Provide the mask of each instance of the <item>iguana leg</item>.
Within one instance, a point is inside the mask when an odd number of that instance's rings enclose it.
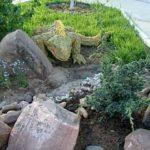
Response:
[[[81,53],[80,55],[81,46],[80,39],[76,38],[78,39],[74,39],[72,46],[72,54],[73,62],[76,63],[81,64],[81,63],[85,64],[86,62],[86,61],[83,55]]]

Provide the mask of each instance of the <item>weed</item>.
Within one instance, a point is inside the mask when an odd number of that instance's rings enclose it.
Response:
[[[0,5],[0,39],[8,33],[13,31],[18,28],[22,28],[23,23],[23,19],[21,15],[21,10],[19,6],[16,6],[12,4],[12,0],[1,0]]]

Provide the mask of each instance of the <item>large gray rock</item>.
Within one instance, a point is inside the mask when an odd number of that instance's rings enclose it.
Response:
[[[4,148],[6,145],[8,141],[9,136],[11,129],[10,127],[0,120],[0,149]]]
[[[15,32],[10,33],[3,38],[0,44],[0,59],[4,60],[6,62],[12,63],[10,62],[15,59],[19,59],[19,58],[25,62],[28,66],[42,78],[44,79],[48,77],[51,73],[53,68],[51,64],[46,56],[40,49],[29,37],[26,33],[20,30],[16,30]]]
[[[124,150],[150,150],[150,131],[145,129],[139,129],[129,134],[125,139],[125,141]]]
[[[22,112],[12,130],[9,141],[7,150],[73,150],[75,145],[79,130],[79,120],[76,115],[60,107],[50,100],[46,101],[40,102],[34,102],[31,104],[24,108],[23,112]]]

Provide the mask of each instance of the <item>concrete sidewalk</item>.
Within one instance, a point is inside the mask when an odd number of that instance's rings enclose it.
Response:
[[[150,47],[150,0],[79,0],[81,1],[89,3],[101,3],[105,5],[110,7],[114,7],[120,9],[124,15],[126,17],[139,33],[139,34],[145,43],[146,45]]]

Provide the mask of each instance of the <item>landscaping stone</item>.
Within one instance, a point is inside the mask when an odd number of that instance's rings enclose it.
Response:
[[[2,107],[6,105],[6,101],[2,101],[2,102],[0,102],[0,111],[2,109]],[[0,100],[1,101],[1,100]]]
[[[0,120],[0,149],[4,148],[6,145],[8,141],[9,136],[11,129],[10,127]]]
[[[0,58],[6,62],[9,63],[13,60],[15,59],[17,60],[20,58],[21,63],[22,61],[26,63],[28,67],[32,69],[32,72],[36,73],[40,78],[44,79],[48,77],[51,73],[53,68],[51,64],[46,56],[40,49],[29,37],[26,33],[20,30],[16,30],[15,32],[10,33],[3,38],[0,44]]]
[[[23,100],[21,101],[27,101],[25,102],[31,103],[33,101],[33,97],[32,94],[28,93],[27,94],[26,93],[22,99],[21,100],[21,97],[19,101]]]
[[[48,100],[48,96],[47,98],[46,94],[38,94],[33,97],[33,102],[42,102]]]
[[[128,135],[125,139],[125,141],[124,150],[150,150],[150,131],[145,129],[139,129],[135,131],[134,131]]]
[[[100,146],[96,146],[90,145],[92,146],[87,146],[85,150],[105,150]]]
[[[29,103],[25,101],[21,101],[19,104],[20,108],[23,109],[27,106],[29,105]]]
[[[150,105],[149,105],[145,112],[144,116],[143,121],[142,121],[145,128],[150,130]]]
[[[9,141],[7,150],[60,150],[73,150],[76,143],[77,138],[79,130],[79,120],[77,117],[77,115],[62,108],[50,100],[46,101],[40,102],[34,102],[26,107],[25,108],[19,117],[17,121],[12,130]]]
[[[101,83],[100,78],[101,74],[99,73],[100,74],[96,74],[92,77],[88,77],[85,79],[81,80],[77,80],[64,84],[58,88],[55,89],[50,93],[46,95],[51,98],[52,99],[54,100],[52,101],[60,102],[64,100],[68,100],[66,101],[73,99],[78,99],[83,98],[87,95],[90,94],[99,87],[100,87],[100,81]]]
[[[3,106],[2,109],[2,113],[6,113],[11,110],[20,110],[21,109],[18,103],[16,102],[13,103],[8,105]]]
[[[29,103],[31,103],[33,101],[33,97],[34,93],[29,92],[25,93],[21,93],[20,91],[15,92],[17,93],[12,92],[12,94],[6,92],[5,94],[4,92],[4,95],[8,95],[2,99],[2,106],[3,108],[6,104],[7,105],[11,104],[15,102],[20,103],[21,101],[25,101]]]
[[[65,71],[62,70],[58,68],[55,68],[51,74],[48,78],[48,81],[52,84],[50,85],[54,88],[61,86],[62,84],[67,82],[67,79]]]
[[[7,112],[7,114],[2,114],[1,117],[4,123],[5,122],[7,124],[11,124],[15,123],[21,113],[21,111],[11,111]]]

